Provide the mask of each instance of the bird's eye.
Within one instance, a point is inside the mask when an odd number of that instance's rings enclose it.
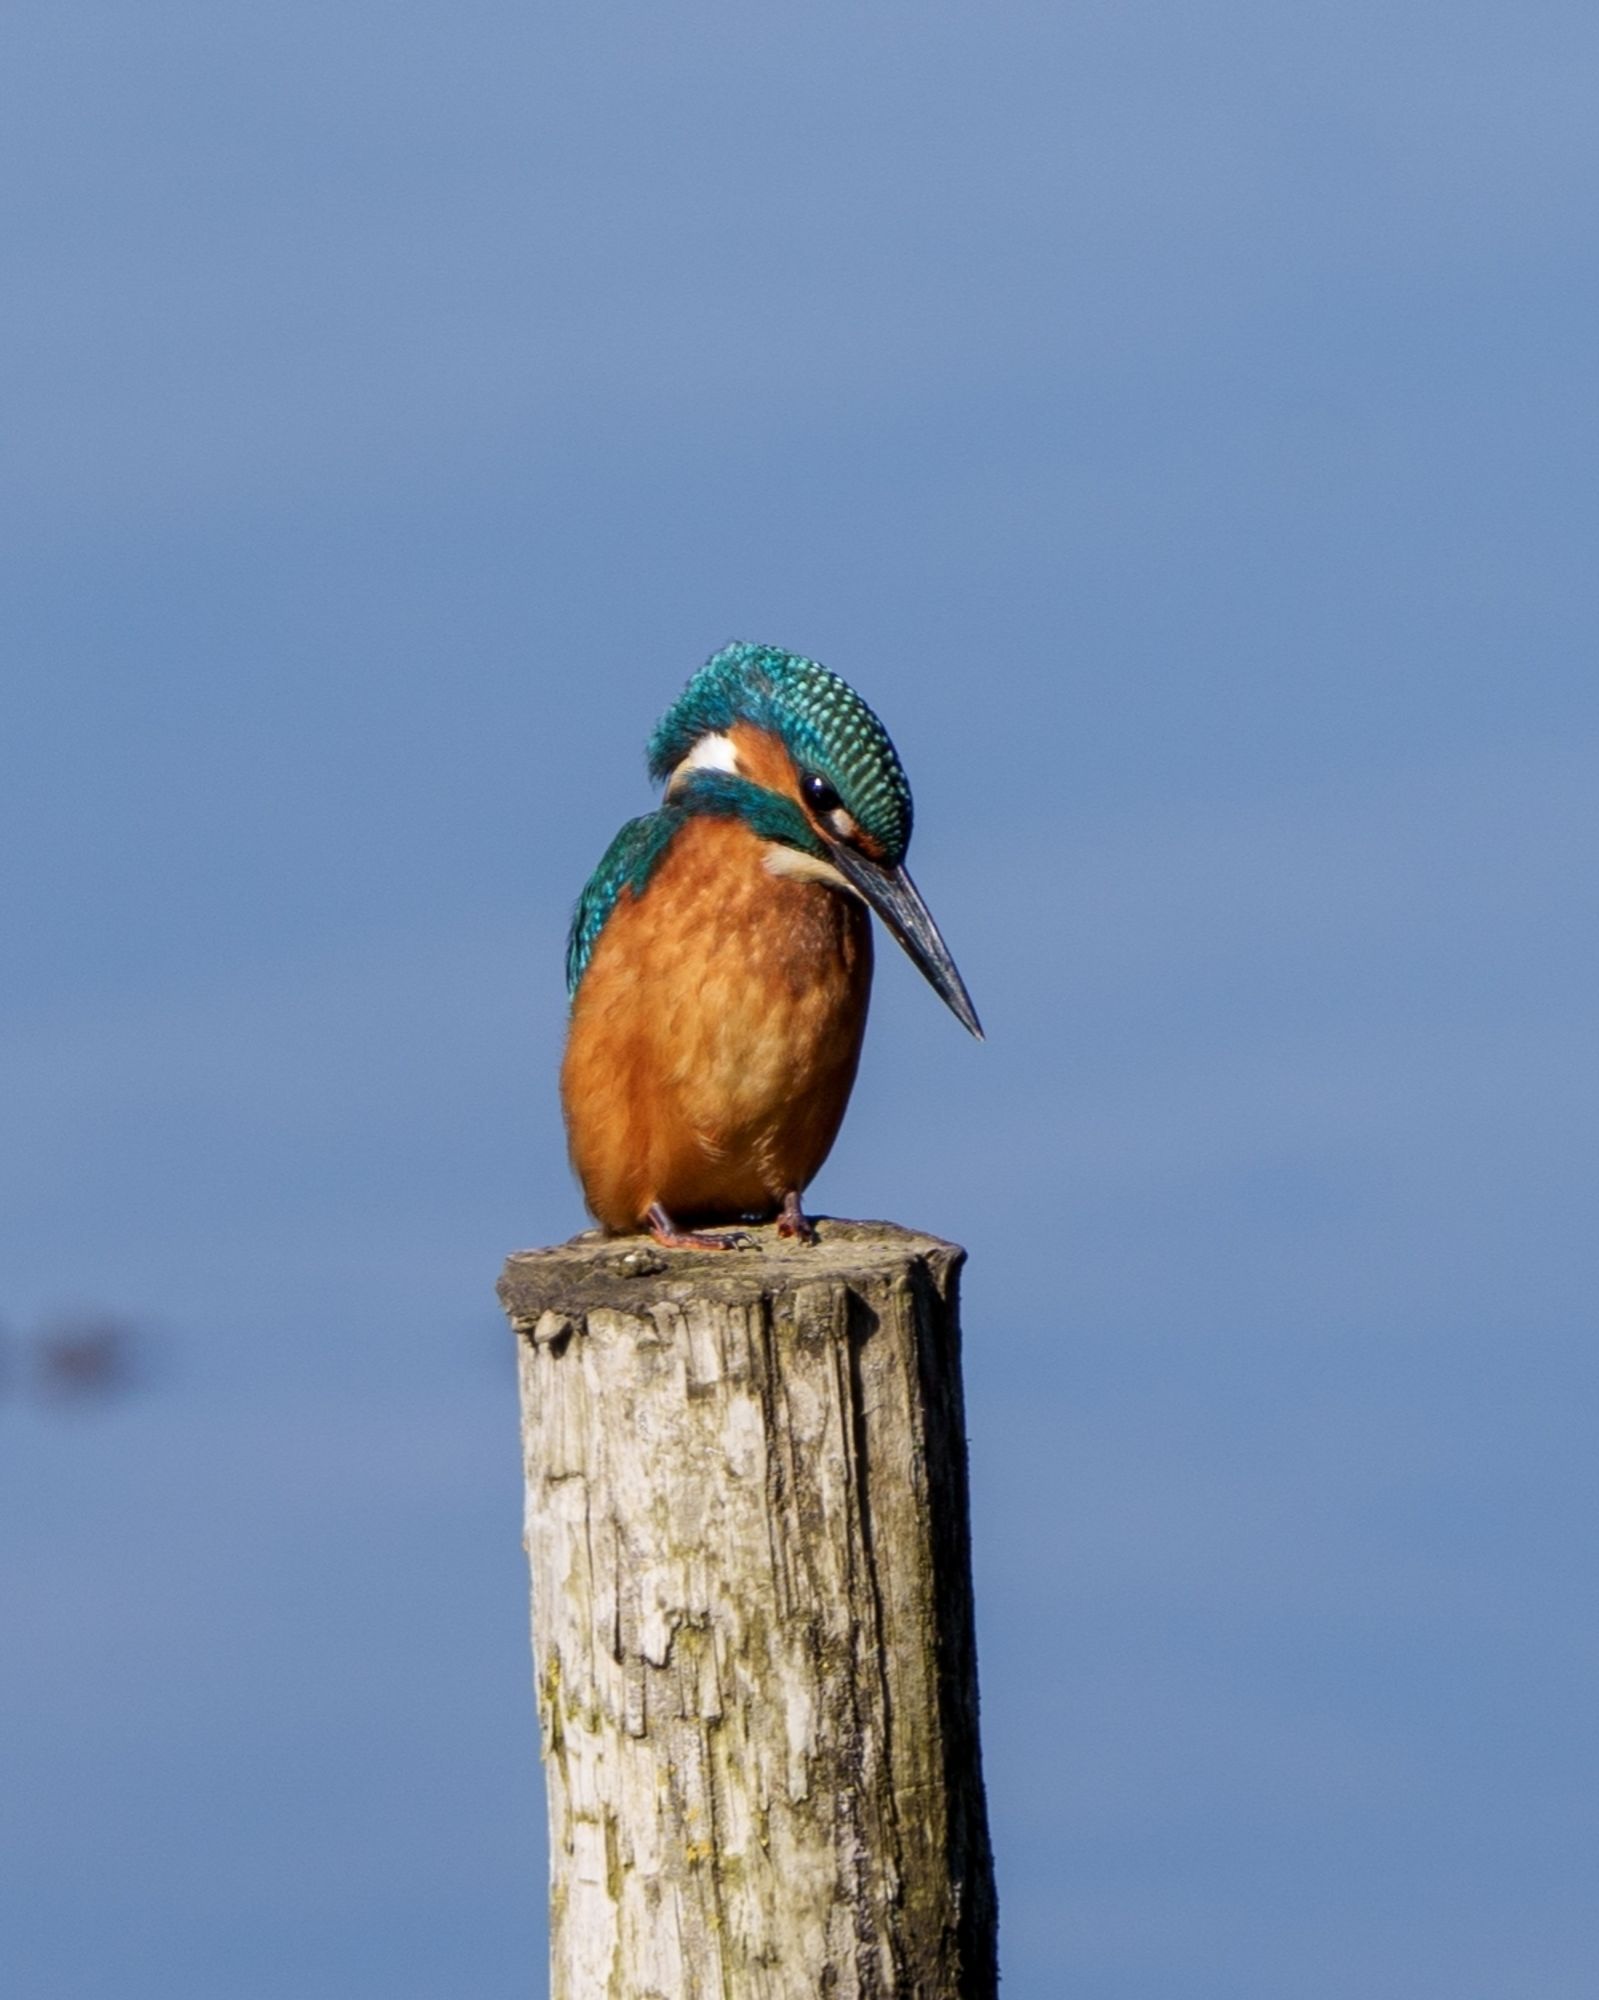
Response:
[[[826,779],[814,772],[806,772],[801,779],[801,789],[806,802],[816,815],[824,817],[838,809],[841,803],[838,793]]]

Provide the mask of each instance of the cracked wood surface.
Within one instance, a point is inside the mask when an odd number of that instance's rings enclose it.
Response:
[[[499,1289],[519,1339],[535,1670],[551,1820],[551,2000],[991,2000],[996,1991],[994,1894],[980,1766],[958,1313],[959,1248],[885,1224],[821,1221],[818,1246],[794,1246],[756,1229],[754,1249],[716,1254],[659,1251],[648,1239],[591,1237],[510,1258]]]

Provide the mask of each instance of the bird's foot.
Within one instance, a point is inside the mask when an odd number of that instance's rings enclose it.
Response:
[[[795,1239],[804,1244],[813,1245],[819,1241],[815,1226],[803,1212],[799,1191],[790,1189],[785,1195],[776,1222],[777,1233],[781,1237]]]
[[[666,1248],[724,1251],[755,1247],[753,1238],[741,1231],[702,1233],[681,1229],[659,1202],[650,1204],[646,1217],[649,1233],[655,1242]]]

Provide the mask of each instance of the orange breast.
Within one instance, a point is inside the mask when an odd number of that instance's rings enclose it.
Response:
[[[692,818],[677,836],[641,898],[625,891],[602,931],[575,997],[561,1081],[570,1152],[590,1210],[612,1232],[636,1228],[657,1200],[679,1222],[773,1213],[788,1190],[804,1190],[831,1149],[853,1084],[866,1017],[871,975],[870,919],[856,899],[824,884],[773,875],[764,866],[765,843],[740,820]]]

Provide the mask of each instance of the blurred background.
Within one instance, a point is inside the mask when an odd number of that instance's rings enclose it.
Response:
[[[933,1229],[968,1244],[967,1355],[986,1742],[1009,2000],[1552,2000],[1599,1991],[1596,1493],[1596,389],[1599,19],[1590,5],[1389,0],[649,7],[12,0],[6,28],[0,717],[0,1978],[17,2000],[503,2000],[543,1989],[543,1805],[528,1654],[512,1359],[492,1290],[504,1254],[582,1227],[555,1103],[566,914],[613,830],[648,804],[642,742],[693,667],[733,635],[822,657],[888,720],[917,790],[915,867],[991,1037],[973,1045],[897,954],[885,955],[857,1103],[814,1205]]]

